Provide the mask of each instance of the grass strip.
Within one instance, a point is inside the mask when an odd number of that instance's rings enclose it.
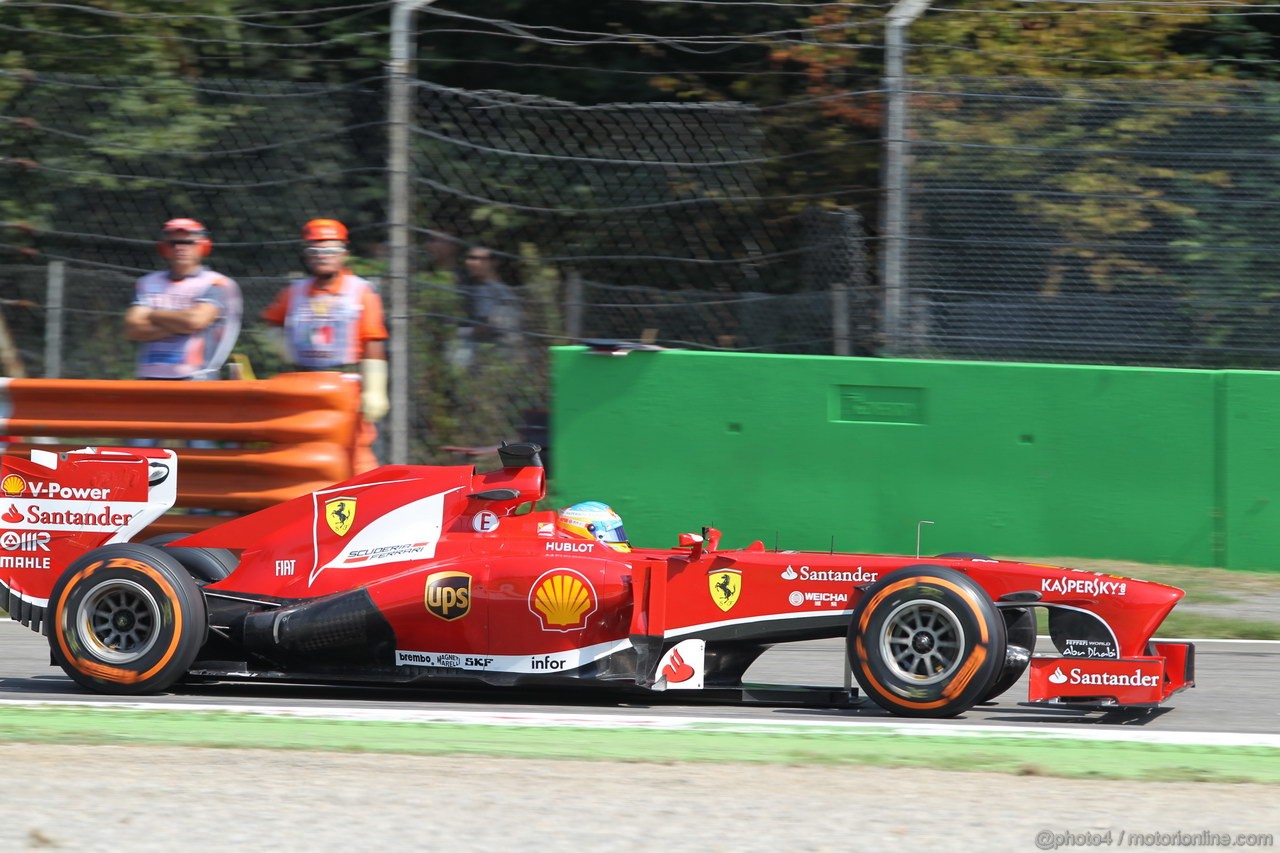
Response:
[[[907,767],[1061,777],[1165,781],[1247,782],[1280,784],[1280,756],[1275,748],[1198,746],[1094,741],[1044,737],[907,736],[896,731],[821,729],[785,729],[777,731],[736,731],[734,724],[704,724],[682,729],[617,729],[334,720],[217,712],[37,707],[0,709],[0,742],[278,749],[435,755],[480,755],[516,758],[595,760],[659,763],[697,762],[770,763]]]
[[[1164,621],[1157,632],[1157,636],[1255,640],[1280,640],[1280,623],[1263,622],[1200,614],[1191,612],[1179,612],[1175,610]]]

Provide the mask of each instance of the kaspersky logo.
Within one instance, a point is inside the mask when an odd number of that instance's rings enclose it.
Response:
[[[1064,578],[1043,578],[1041,591],[1062,595],[1080,594],[1087,595],[1108,595],[1125,596],[1127,591],[1127,581],[1107,580],[1103,578]]]

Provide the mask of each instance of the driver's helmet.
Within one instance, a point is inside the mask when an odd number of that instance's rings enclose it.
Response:
[[[631,552],[620,516],[606,504],[598,501],[579,502],[558,512],[556,526],[560,534],[576,538],[593,539],[619,551]]]

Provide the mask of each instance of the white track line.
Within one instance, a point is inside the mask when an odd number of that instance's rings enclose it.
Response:
[[[83,702],[47,700],[18,700],[0,699],[0,708],[60,708],[92,711],[143,710],[158,712],[230,713],[247,715],[325,720],[547,728],[630,729],[756,733],[831,734],[891,734],[901,736],[966,738],[1000,738],[1034,740],[1072,740],[1153,744],[1157,745],[1280,748],[1280,735],[1256,733],[1172,732],[1096,726],[1018,728],[997,726],[930,723],[905,724],[888,721],[828,718],[817,720],[758,720],[746,721],[712,717],[680,716],[451,711],[427,709],[337,708],[306,708],[228,704],[146,703],[121,701]]]

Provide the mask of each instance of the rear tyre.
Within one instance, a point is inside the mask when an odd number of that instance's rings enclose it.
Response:
[[[960,572],[940,566],[918,565],[890,572],[868,588],[854,609],[848,643],[851,668],[861,688],[875,703],[894,714],[913,717],[949,717],[965,712],[987,694],[1004,665],[1006,642],[1004,622],[990,598],[978,584]]]
[[[190,573],[161,549],[135,544],[114,544],[91,550],[73,562],[55,584],[49,598],[49,638],[53,658],[76,683],[89,690],[113,694],[140,694],[162,691],[185,674],[207,637],[207,617],[203,595]]]
[[[194,534],[187,532],[169,532],[171,533],[160,534],[144,540],[141,544],[153,547],[164,547],[175,541],[185,538]]]
[[[239,561],[229,549],[171,546],[167,544],[193,534],[179,532],[159,535],[146,540],[143,544],[163,549],[168,554],[175,559],[198,581],[205,583],[215,583],[228,577],[237,566]]]

